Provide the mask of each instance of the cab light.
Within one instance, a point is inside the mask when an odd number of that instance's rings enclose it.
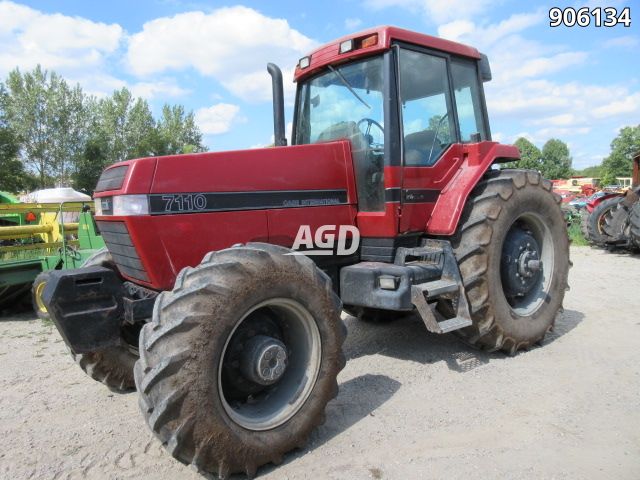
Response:
[[[341,54],[346,53],[353,50],[354,48],[354,43],[353,39],[349,39],[340,43],[339,52]]]
[[[310,65],[310,58],[311,57],[307,56],[300,59],[298,65],[300,69],[305,69],[309,67]]]
[[[361,48],[366,48],[371,47],[377,45],[378,41],[378,34],[374,34],[361,40]]]

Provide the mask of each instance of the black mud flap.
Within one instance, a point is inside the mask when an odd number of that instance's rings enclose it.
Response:
[[[42,295],[43,300],[54,323],[72,352],[76,354],[86,353],[119,345],[121,341],[120,329],[123,316],[123,298],[125,293],[122,281],[113,270],[98,266],[60,271],[52,271]]]

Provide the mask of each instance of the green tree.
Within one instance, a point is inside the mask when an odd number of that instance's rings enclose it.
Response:
[[[16,135],[7,124],[6,105],[8,100],[6,91],[3,85],[0,83],[0,186],[0,190],[16,193],[33,187],[34,179],[25,171],[22,163],[19,158],[19,154],[20,146]]]
[[[544,177],[551,179],[565,179],[570,177],[573,173],[572,166],[572,159],[569,152],[568,146],[560,140],[556,139],[550,139],[544,144],[542,151],[542,167],[541,172]]]
[[[519,137],[514,144],[518,147],[521,156],[520,161],[505,163],[503,168],[514,168],[529,169],[538,171],[542,171],[542,153],[535,145],[524,137]]]
[[[98,136],[93,136],[87,140],[83,152],[76,165],[76,169],[73,175],[73,183],[76,189],[91,195],[103,170],[112,163],[107,157],[108,148],[106,140]]]
[[[161,155],[168,155],[184,153],[192,153],[205,151],[202,141],[202,135],[199,129],[195,123],[193,112],[185,113],[184,107],[180,105],[175,105],[171,106],[166,103],[163,107],[161,116],[157,123],[157,136],[156,154]]]
[[[50,73],[38,66],[33,71],[24,73],[16,69],[10,72],[6,82],[8,90],[4,101],[6,110],[7,123],[17,136],[20,146],[20,156],[26,170],[35,172],[39,180],[38,187],[49,186],[53,183],[67,184],[74,165],[82,149],[87,126],[84,103],[84,94],[79,86],[69,87],[65,80],[54,72]]]
[[[640,125],[636,126],[630,126],[622,128],[617,136],[611,143],[611,152],[609,156],[605,158],[602,165],[603,175],[602,181],[603,185],[612,184],[616,184],[616,177],[626,177],[631,176],[632,172],[633,156],[640,154]]]
[[[603,170],[602,165],[596,165],[594,166],[590,166],[585,168],[581,170],[575,171],[576,175],[587,177],[601,178],[603,174]]]
[[[105,142],[107,159],[112,163],[134,158],[152,155],[156,136],[154,120],[147,101],[142,99],[134,99],[130,91],[126,87],[114,92],[113,95],[99,101],[96,107],[96,130],[93,136],[101,138]]]

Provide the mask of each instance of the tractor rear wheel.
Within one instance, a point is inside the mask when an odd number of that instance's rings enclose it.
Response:
[[[38,317],[43,320],[48,320],[50,317],[49,313],[42,299],[42,294],[50,276],[50,271],[45,271],[38,274],[33,283],[31,291],[32,295],[32,302],[33,308]]]
[[[598,204],[587,218],[587,240],[592,244],[602,246],[608,241],[612,240],[612,237],[607,233],[606,224],[607,215],[623,200],[622,196],[607,199]]]
[[[608,242],[615,242],[624,244],[629,242],[629,222],[630,208],[625,201],[620,201],[604,215],[604,232],[611,237]]]
[[[305,444],[311,431],[323,422],[325,406],[338,392],[336,377],[346,362],[341,349],[346,330],[340,318],[342,304],[333,291],[330,280],[307,256],[287,255],[291,250],[272,245],[251,243],[208,254],[199,266],[185,269],[178,275],[173,291],[160,293],[156,301],[152,321],[143,327],[140,337],[140,359],[134,368],[140,406],[149,426],[174,457],[201,470],[223,477],[241,471],[252,477],[261,465],[280,462],[285,453]]]
[[[629,216],[630,232],[631,242],[637,247],[635,248],[640,248],[640,201],[636,201],[633,205]]]
[[[123,338],[122,345],[98,351],[80,354],[72,354],[75,361],[85,373],[95,380],[104,384],[112,391],[124,393],[135,389],[135,383],[133,373],[134,365],[138,358],[135,346],[130,345]],[[100,265],[109,268],[115,268],[110,254],[105,247],[86,260],[83,267]]]
[[[469,302],[473,325],[458,332],[466,341],[492,351],[501,349],[513,353],[540,341],[552,326],[561,307],[567,285],[569,263],[569,244],[565,221],[559,205],[561,198],[551,192],[552,185],[536,172],[523,170],[489,171],[476,188],[467,202],[458,230],[452,241]]]

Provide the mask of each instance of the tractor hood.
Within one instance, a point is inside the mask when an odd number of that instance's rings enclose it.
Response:
[[[99,181],[95,191],[97,225],[120,273],[127,279],[158,290],[171,289],[179,271],[185,267],[198,265],[207,252],[227,248],[237,243],[266,242],[287,246],[292,246],[301,225],[307,225],[314,231],[324,225],[351,225],[355,224],[357,199],[349,142],[342,141],[322,144],[146,158],[118,163],[106,169]]]
[[[243,194],[250,192],[277,192],[284,202],[283,192],[325,192],[341,190],[341,203],[356,203],[349,142],[344,141],[321,144],[167,156],[139,159],[118,163],[105,170],[96,187],[95,198],[110,197],[116,195],[148,195],[150,199],[149,214],[171,213],[158,211],[156,196],[170,194],[211,194],[224,193],[233,195],[211,196],[206,206],[201,202],[186,210],[199,210],[251,208],[249,204],[242,206]],[[233,200],[234,196],[241,202],[237,206]],[[276,203],[270,208],[278,208]]]

